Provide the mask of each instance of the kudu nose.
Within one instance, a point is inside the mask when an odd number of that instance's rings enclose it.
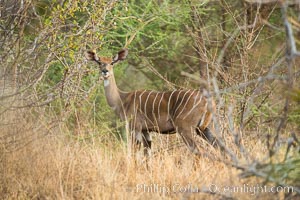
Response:
[[[102,72],[102,74],[107,74],[108,72],[108,70],[107,69],[103,69]]]

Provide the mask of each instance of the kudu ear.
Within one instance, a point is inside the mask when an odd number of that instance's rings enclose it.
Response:
[[[127,49],[123,49],[119,51],[118,54],[115,55],[111,64],[114,64],[118,62],[119,61],[125,60],[128,54],[128,50]]]
[[[91,60],[98,61],[99,59],[95,51],[89,50],[91,51],[87,51],[85,55],[88,60]]]

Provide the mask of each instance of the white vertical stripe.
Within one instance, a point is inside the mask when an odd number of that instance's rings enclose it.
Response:
[[[172,96],[174,93],[175,92],[177,91],[175,90],[170,94],[169,98],[168,103],[167,113],[168,111],[167,115],[170,116],[170,103]]]
[[[194,96],[194,102],[193,104],[194,106],[200,93],[199,89],[195,98]],[[201,98],[202,98],[202,97],[201,96]]]
[[[146,108],[148,100],[150,96],[153,91],[150,91],[145,102],[144,108],[144,112],[147,116],[147,113]]]
[[[187,93],[189,93],[190,90],[187,90],[184,94],[184,96],[183,96],[181,101],[179,105],[175,107],[177,108],[176,109],[174,113],[174,117],[176,117],[176,113],[179,108],[181,105]],[[179,96],[179,95],[178,94],[178,96]]]
[[[154,110],[155,112],[155,106],[156,100],[158,96],[159,92],[157,92],[155,97],[153,101],[152,109],[152,113],[154,117],[155,115]]]
[[[137,91],[134,91],[134,100],[133,104],[134,108],[133,111],[134,109],[134,115],[136,115],[136,110],[137,112],[136,108],[137,109],[136,99],[137,95],[136,97]]]
[[[205,117],[205,116],[207,112],[207,103],[206,101],[204,108],[205,106],[205,112],[204,112],[199,125],[201,127],[203,124]]]
[[[194,109],[201,103],[202,99],[202,95],[201,94],[200,99],[196,104],[194,104],[193,108],[182,118],[184,119],[190,114],[191,114]]]
[[[142,95],[148,90],[144,90],[140,95],[139,98],[140,108],[140,112],[142,112]]]
[[[160,115],[161,117],[160,113],[160,109],[161,103],[163,99],[165,92],[162,92],[162,96],[159,103],[158,108],[158,116],[160,120]]]
[[[195,90],[193,91],[192,92],[186,101],[184,106],[181,111],[176,117],[179,117],[180,116],[183,111],[184,113],[184,110],[187,104],[188,104],[191,97],[191,95],[192,97],[195,92]],[[175,115],[174,114],[174,116],[175,116]]]
[[[174,105],[176,106],[180,95],[182,91],[183,93],[183,90],[180,90],[177,96],[176,101]],[[177,89],[177,91],[178,91],[178,90]]]

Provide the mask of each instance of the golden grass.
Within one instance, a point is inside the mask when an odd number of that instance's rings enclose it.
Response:
[[[102,144],[103,138],[97,138],[92,142],[70,138],[62,128],[57,128],[44,137],[36,137],[43,134],[43,130],[33,133],[24,133],[35,140],[22,148],[9,152],[1,148],[1,179],[0,194],[3,199],[133,199],[214,199],[221,196],[205,193],[204,190],[227,187],[231,186],[256,185],[259,181],[255,179],[239,179],[239,171],[218,161],[214,161],[204,157],[198,159],[188,151],[184,145],[169,151],[161,151],[150,158],[147,164],[141,158],[133,159],[128,156],[126,146],[112,136],[103,136],[108,143]],[[264,146],[259,142],[253,140],[247,144],[253,149],[253,156],[260,158],[264,153]],[[253,192],[224,192],[224,195],[245,199],[254,199]],[[158,136],[154,142],[155,149],[166,149],[167,145],[162,144],[167,136]],[[270,198],[275,196],[261,193],[259,197]],[[177,140],[176,136],[172,136],[173,140]]]
[[[189,152],[178,136],[155,135],[153,143],[153,155],[146,163],[140,152],[134,159],[128,155],[126,145],[107,132],[113,132],[106,127],[97,134],[84,140],[80,133],[75,134],[62,124],[49,123],[49,120],[42,110],[30,115],[30,109],[9,110],[0,116],[1,123],[0,142],[0,195],[2,199],[132,199],[213,199],[227,197],[233,197],[237,199],[253,199],[259,197],[265,199],[273,199],[276,193],[261,193],[242,190],[244,186],[250,190],[252,186],[257,186],[261,181],[256,178],[240,179],[240,171],[219,161],[205,157],[196,157]],[[264,158],[267,152],[265,146],[256,133],[244,134],[244,142],[252,157],[256,159]],[[198,138],[198,142],[203,150],[209,152],[210,158],[221,155],[220,152],[206,145]],[[225,142],[239,155],[238,149],[232,144],[232,138],[227,137]],[[82,131],[84,135],[90,131],[95,134],[95,130],[89,130],[88,126]],[[220,194],[210,194],[210,188],[213,192],[218,186]],[[227,191],[228,187],[239,187],[239,189]],[[228,125],[221,124],[223,130]]]

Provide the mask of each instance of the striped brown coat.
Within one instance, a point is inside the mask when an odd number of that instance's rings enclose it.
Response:
[[[193,137],[194,132],[201,134],[212,143],[214,139],[208,127],[209,124],[212,118],[212,114],[215,108],[215,104],[213,100],[209,95],[207,91],[193,90],[178,90],[162,92],[147,90],[128,92],[124,92],[119,90],[116,84],[113,72],[113,67],[115,63],[125,59],[128,53],[126,49],[122,49],[113,59],[99,57],[92,51],[87,52],[87,58],[98,63],[104,80],[104,88],[107,101],[110,106],[121,119],[126,121],[129,129],[131,133],[132,145],[134,147],[138,146],[142,143],[144,147],[144,151],[147,156],[151,147],[151,141],[150,132],[158,132],[164,134],[174,133],[177,132],[182,136],[183,140],[192,153],[199,154],[199,151]]]

